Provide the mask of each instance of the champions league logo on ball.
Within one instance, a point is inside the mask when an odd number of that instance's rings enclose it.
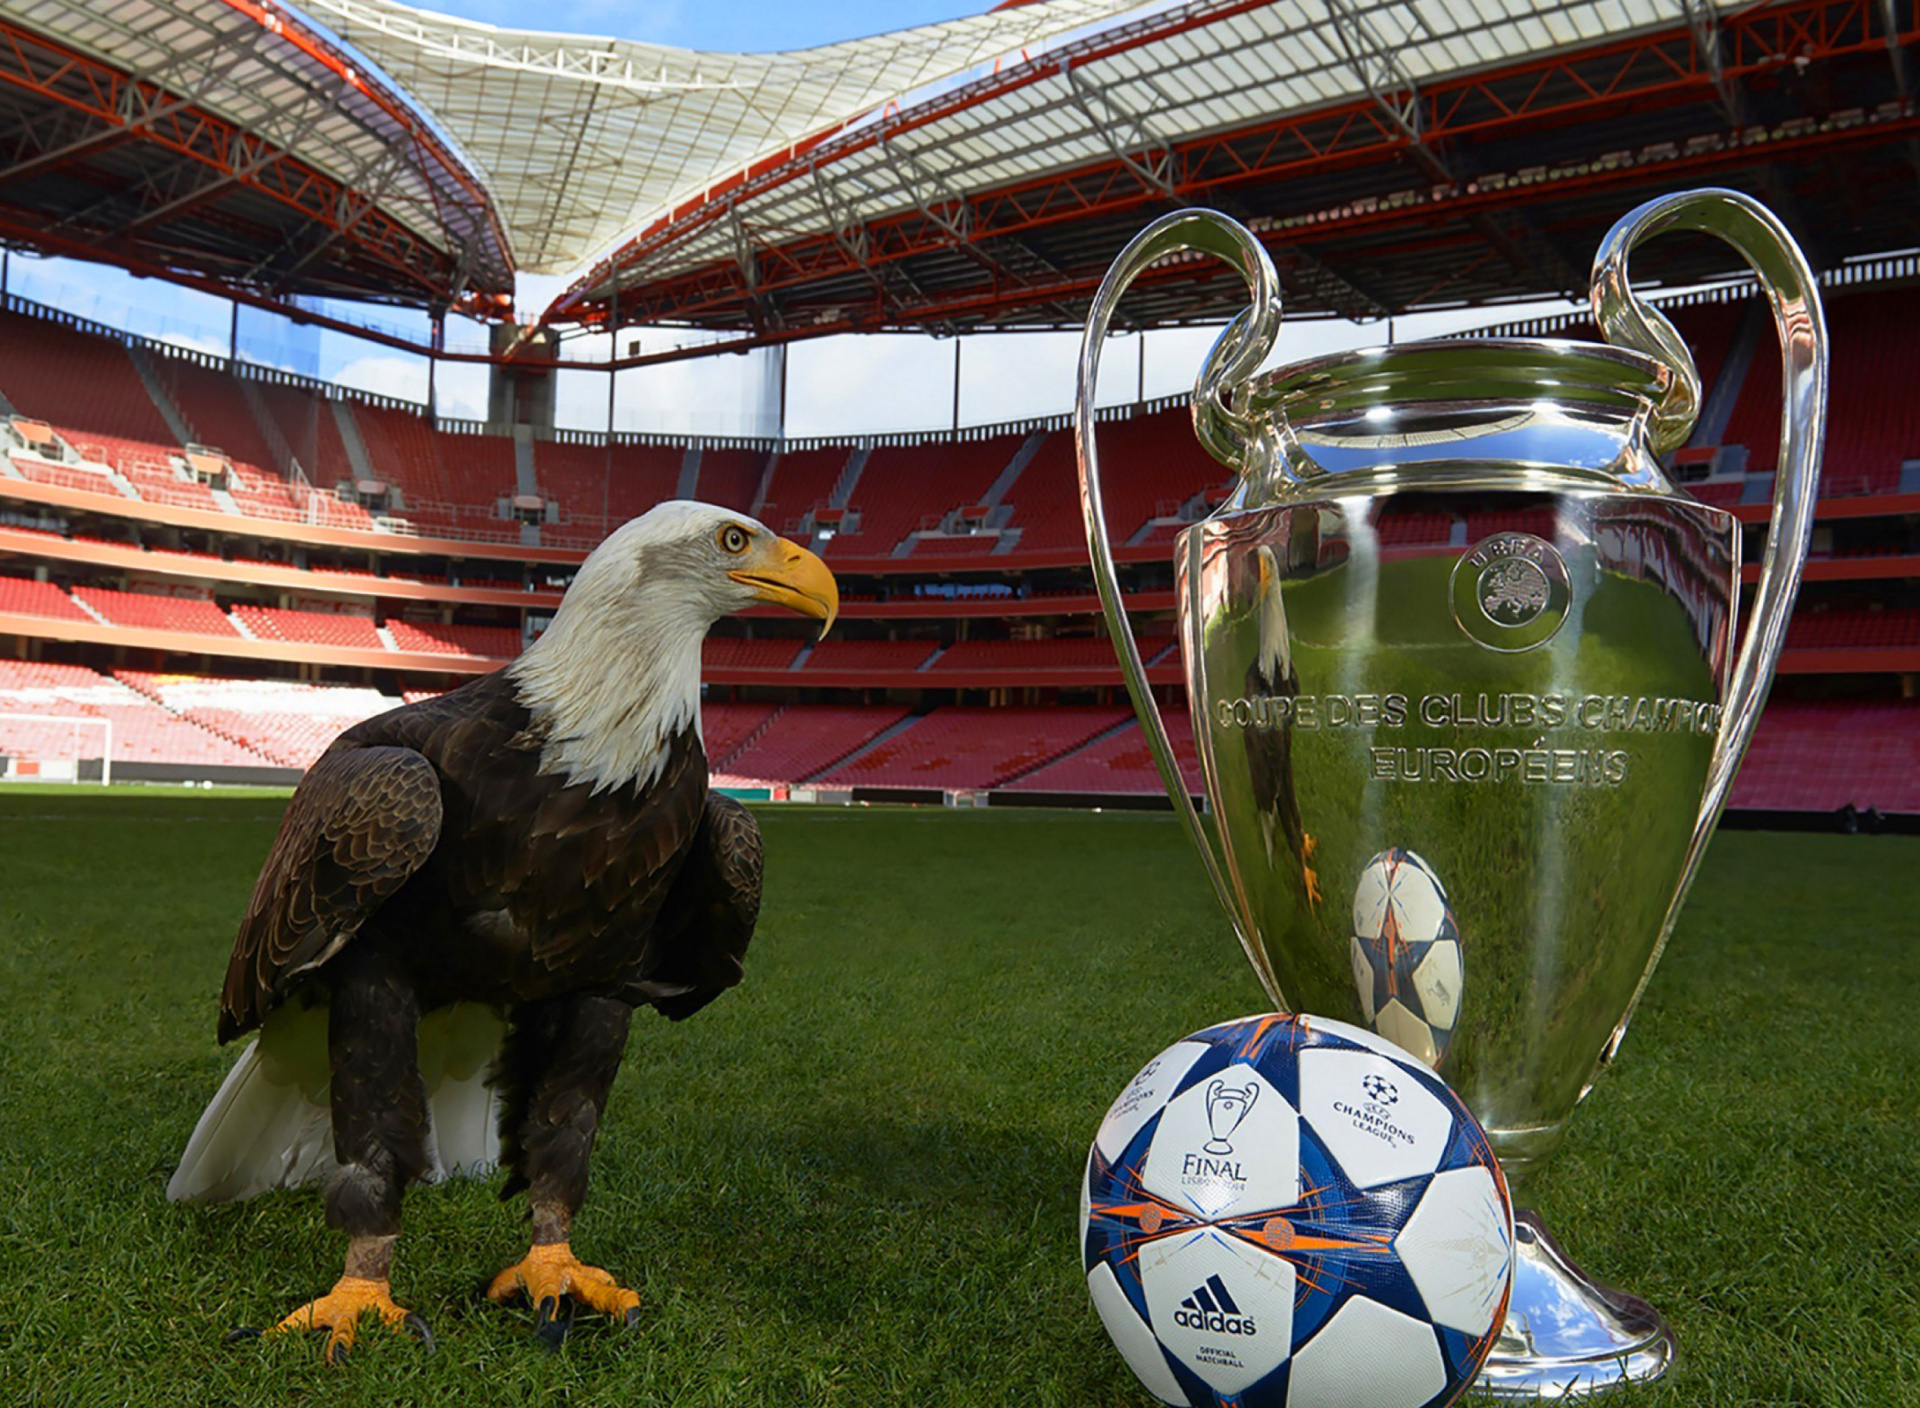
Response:
[[[1251,1082],[1241,1088],[1228,1088],[1223,1081],[1216,1080],[1208,1086],[1206,1096],[1207,1115],[1212,1136],[1203,1146],[1205,1152],[1217,1156],[1233,1154],[1231,1137],[1255,1103],[1259,1092],[1257,1086]]]

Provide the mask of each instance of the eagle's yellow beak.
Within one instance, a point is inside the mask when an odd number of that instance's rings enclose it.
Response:
[[[820,635],[824,637],[837,617],[839,600],[836,579],[819,557],[800,544],[777,538],[767,549],[761,562],[752,568],[730,572],[730,578],[753,589],[756,598],[823,621]]]

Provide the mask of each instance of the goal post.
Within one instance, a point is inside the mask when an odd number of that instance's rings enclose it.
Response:
[[[103,717],[20,713],[0,713],[0,780],[83,782],[83,763],[98,761],[100,785],[112,785],[112,723]]]

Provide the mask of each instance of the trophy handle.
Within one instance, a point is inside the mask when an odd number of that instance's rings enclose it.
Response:
[[[1783,644],[1810,542],[1827,410],[1828,342],[1815,276],[1785,226],[1764,207],[1738,191],[1710,188],[1657,198],[1628,213],[1605,237],[1596,255],[1591,293],[1594,316],[1608,342],[1646,352],[1679,371],[1675,387],[1655,412],[1651,439],[1657,453],[1679,447],[1690,431],[1699,406],[1699,383],[1692,359],[1670,322],[1634,295],[1627,278],[1627,258],[1642,241],[1674,228],[1710,233],[1732,245],[1753,269],[1772,309],[1781,349],[1784,399],[1780,451],[1770,524],[1750,623],[1734,666],[1699,814],[1682,875],[1648,968],[1604,1054],[1610,1060],[1664,948],[1757,725]],[[1739,600],[1738,543],[1736,539],[1734,601]]]
[[[1270,442],[1256,418],[1230,404],[1226,395],[1248,381],[1275,344],[1282,318],[1278,278],[1266,250],[1249,231],[1216,211],[1189,208],[1158,218],[1123,248],[1093,298],[1078,364],[1074,426],[1082,506],[1097,591],[1130,698],[1165,788],[1200,853],[1207,875],[1257,973],[1268,969],[1249,918],[1237,904],[1200,817],[1189,796],[1126,615],[1106,527],[1095,432],[1095,396],[1101,352],[1119,300],[1140,273],[1166,255],[1189,252],[1210,253],[1234,267],[1246,281],[1253,299],[1214,343],[1196,387],[1192,412],[1196,434],[1208,452],[1247,475],[1266,472],[1273,463]]]

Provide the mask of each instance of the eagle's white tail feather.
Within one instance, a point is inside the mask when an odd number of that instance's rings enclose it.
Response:
[[[201,1116],[167,1191],[171,1201],[223,1202],[244,1199],[277,1188],[295,1188],[324,1179],[336,1169],[330,1115],[326,1006],[293,1003],[276,1010],[244,1051]],[[429,1179],[483,1175],[498,1164],[497,1100],[486,1081],[507,1027],[495,1009],[475,1004],[458,1004],[429,1014],[419,1025],[419,1061],[431,1111]]]
[[[505,1022],[494,1008],[466,1002],[434,1011],[421,1020],[419,1035],[419,1065],[430,1098],[432,1182],[451,1177],[479,1177],[491,1172],[499,1163],[498,1102],[488,1080],[506,1032]]]

